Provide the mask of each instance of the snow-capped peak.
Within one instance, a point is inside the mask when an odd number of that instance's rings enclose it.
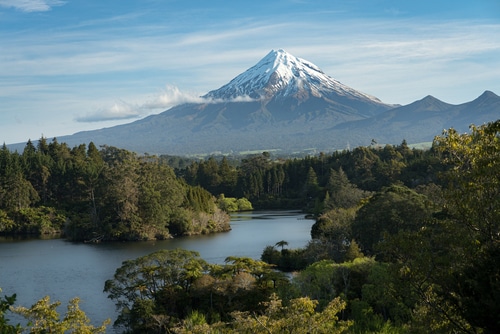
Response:
[[[206,98],[229,100],[245,97],[249,97],[253,99],[266,99],[274,97],[285,97],[296,96],[300,93],[306,91],[307,93],[317,97],[327,97],[334,93],[342,96],[360,98],[364,100],[370,100],[377,103],[382,103],[377,99],[369,95],[359,92],[326,75],[319,67],[308,61],[294,56],[280,48],[279,50],[273,50],[255,65],[236,77],[227,84],[216,90],[211,91],[204,96]]]

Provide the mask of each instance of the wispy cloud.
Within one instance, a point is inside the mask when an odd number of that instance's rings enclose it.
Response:
[[[177,86],[168,85],[162,93],[151,101],[148,101],[143,104],[142,108],[149,109],[167,109],[172,107],[176,105],[187,103],[206,103],[207,101],[198,95],[193,93],[181,92]]]
[[[131,11],[111,17],[83,16],[57,28],[44,30],[27,25],[23,30],[0,29],[2,73],[0,77],[0,96],[16,103],[4,104],[0,117],[0,133],[6,134],[7,114],[19,116],[19,111],[44,110],[53,116],[36,119],[34,134],[67,131],[78,129],[118,124],[165,110],[182,103],[212,103],[217,101],[203,100],[200,96],[225,84],[258,61],[271,49],[282,48],[297,56],[315,63],[327,74],[354,88],[378,97],[384,102],[406,104],[430,94],[451,103],[468,101],[488,89],[498,93],[500,72],[500,25],[498,21],[440,20],[413,18],[399,19],[351,18],[333,13],[306,13],[286,14],[270,17],[250,17],[216,20],[200,25],[176,18],[177,14],[155,21],[145,20],[133,25],[143,17],[150,18],[150,13]],[[0,0],[0,7],[11,7],[23,12],[49,10],[66,2],[53,0]],[[32,115],[23,119],[26,124],[35,122]],[[63,9],[69,9],[70,2]]]
[[[226,31],[197,31],[181,34],[149,36],[146,30],[140,37],[125,29],[111,38],[104,33],[93,33],[92,37],[70,32],[55,33],[50,40],[38,35],[36,39],[8,39],[4,41],[6,48],[0,58],[6,75],[73,75],[127,71],[141,71],[145,69],[185,71],[184,75],[197,75],[197,80],[208,83],[207,87],[215,88],[209,84],[217,81],[221,84],[232,77],[221,79],[225,73],[237,74],[245,70],[272,48],[284,48],[300,57],[313,61],[325,70],[328,65],[355,70],[343,65],[358,61],[368,64],[421,61],[450,60],[500,49],[500,26],[479,24],[464,21],[445,24],[429,22],[424,29],[418,28],[422,23],[403,21],[387,23],[352,21],[335,27],[335,34],[325,34],[329,25],[318,21],[315,25],[259,22]],[[199,77],[205,73],[212,78]]]
[[[167,109],[180,104],[193,103],[204,103],[208,104],[228,102],[252,102],[257,100],[248,96],[240,96],[230,99],[215,99],[207,97],[199,96],[199,94],[195,94],[186,92],[182,92],[178,87],[168,85],[162,94],[153,100],[145,103],[142,106],[142,108],[149,109]]]
[[[114,120],[121,120],[138,118],[141,114],[140,109],[136,106],[127,103],[123,101],[116,101],[112,106],[108,107],[101,108],[91,113],[76,117],[75,120],[78,122],[98,122]]]
[[[189,103],[204,104],[208,104],[228,102],[251,102],[256,100],[247,96],[241,96],[228,100],[208,98],[203,97],[197,94],[182,91],[177,87],[168,85],[161,94],[141,104],[132,104],[121,100],[113,104],[109,107],[103,107],[81,116],[77,116],[75,120],[82,123],[97,122],[103,122],[113,120],[122,120],[143,117],[155,112],[167,110],[175,106]]]
[[[64,5],[67,2],[58,0],[0,0],[0,6],[10,8],[14,8],[24,12],[42,12],[51,10],[51,7]]]
[[[182,92],[175,86],[168,85],[158,96],[149,99],[142,103],[138,104],[130,103],[122,100],[115,102],[110,106],[99,108],[92,112],[77,116],[75,120],[82,123],[95,122],[103,122],[113,120],[118,120],[133,119],[145,116],[159,110],[162,111],[170,108],[176,105],[188,103],[207,103],[211,102],[194,93]]]
[[[388,103],[408,103],[445,88],[452,92],[463,82],[459,77],[480,81],[476,71],[485,72],[475,60],[478,56],[496,54],[500,51],[500,25],[490,25],[471,21],[431,22],[425,25],[411,20],[396,20],[391,22],[369,21],[353,21],[336,27],[336,34],[324,34],[328,27],[322,21],[314,25],[268,22],[254,23],[227,31],[195,31],[177,35],[148,36],[146,27],[142,29],[145,36],[139,37],[124,33],[110,42],[107,36],[89,38],[85,35],[74,35],[69,31],[54,35],[50,41],[6,40],[10,45],[0,59],[5,65],[5,74],[21,78],[34,74],[45,77],[69,76],[79,81],[94,74],[101,74],[97,82],[108,94],[122,99],[88,113],[78,111],[77,122],[96,122],[139,118],[184,103],[208,103],[219,102],[202,99],[198,93],[189,93],[186,89],[201,92],[219,87],[254,64],[272,48],[282,48],[321,67],[325,72],[346,84],[379,98]],[[114,73],[127,73],[128,90],[120,90],[123,83],[113,81]],[[68,49],[75,53],[65,54],[72,39],[80,40],[77,46]],[[160,93],[147,98],[156,87],[168,84]],[[491,77],[500,73],[496,66],[487,71]],[[263,32],[267,32],[265,39],[259,39]],[[26,57],[33,54],[41,55],[35,58]],[[477,89],[496,89],[488,86]],[[106,98],[99,92],[101,101]],[[137,85],[130,84],[137,79]],[[437,96],[446,100],[447,96]],[[481,92],[469,92],[473,95]]]

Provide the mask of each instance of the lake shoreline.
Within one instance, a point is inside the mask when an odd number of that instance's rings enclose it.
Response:
[[[116,269],[125,261],[149,254],[162,249],[173,249],[180,248],[198,252],[203,259],[212,264],[223,264],[227,256],[248,257],[259,260],[265,247],[285,239],[291,248],[302,248],[311,240],[310,233],[313,220],[301,220],[305,216],[301,211],[271,210],[238,213],[231,215],[231,231],[206,235],[184,236],[166,240],[125,242],[121,241],[94,243],[73,242],[63,238],[52,239],[36,238],[25,238],[0,236],[0,287],[4,296],[16,293],[18,298],[16,304],[28,307],[47,295],[54,301],[61,301],[63,311],[69,300],[78,296],[82,301],[80,307],[96,326],[106,319],[111,318],[113,322],[117,316],[114,304],[103,291],[105,281],[112,278]]]

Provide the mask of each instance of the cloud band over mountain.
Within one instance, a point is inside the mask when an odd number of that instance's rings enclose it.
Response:
[[[116,102],[111,106],[99,108],[93,112],[75,117],[75,121],[83,123],[90,123],[117,120],[121,120],[134,119],[146,116],[157,110],[164,111],[178,105],[191,103],[202,104],[208,104],[226,102],[252,102],[256,100],[246,96],[240,96],[230,99],[223,100],[200,96],[196,94],[182,91],[177,87],[168,85],[160,95],[140,105],[135,105],[121,100]]]

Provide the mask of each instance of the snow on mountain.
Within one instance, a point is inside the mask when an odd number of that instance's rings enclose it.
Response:
[[[204,101],[177,105],[157,115],[152,115],[137,121],[108,128],[77,133],[71,136],[59,137],[58,140],[71,146],[92,141],[96,145],[116,146],[140,153],[181,155],[233,153],[260,150],[279,150],[288,153],[319,151],[325,152],[370,144],[371,140],[376,139],[378,143],[400,144],[403,139],[410,143],[429,142],[444,129],[452,127],[459,131],[467,131],[469,124],[481,124],[500,118],[500,97],[488,91],[473,101],[458,105],[451,105],[429,96],[406,106],[387,105],[376,98],[353,89],[328,76],[315,65],[281,50],[273,50],[258,63],[223,86],[206,94]],[[24,144],[14,149],[22,151]]]
[[[379,99],[351,88],[343,84],[327,75],[316,65],[306,60],[296,57],[281,49],[277,50],[273,50],[255,65],[236,77],[227,84],[216,90],[211,91],[203,97],[220,100],[232,100],[240,98],[264,99],[275,98],[297,97],[302,94],[306,93],[319,98],[330,98],[332,94],[344,97],[364,100],[380,104],[382,103]]]

